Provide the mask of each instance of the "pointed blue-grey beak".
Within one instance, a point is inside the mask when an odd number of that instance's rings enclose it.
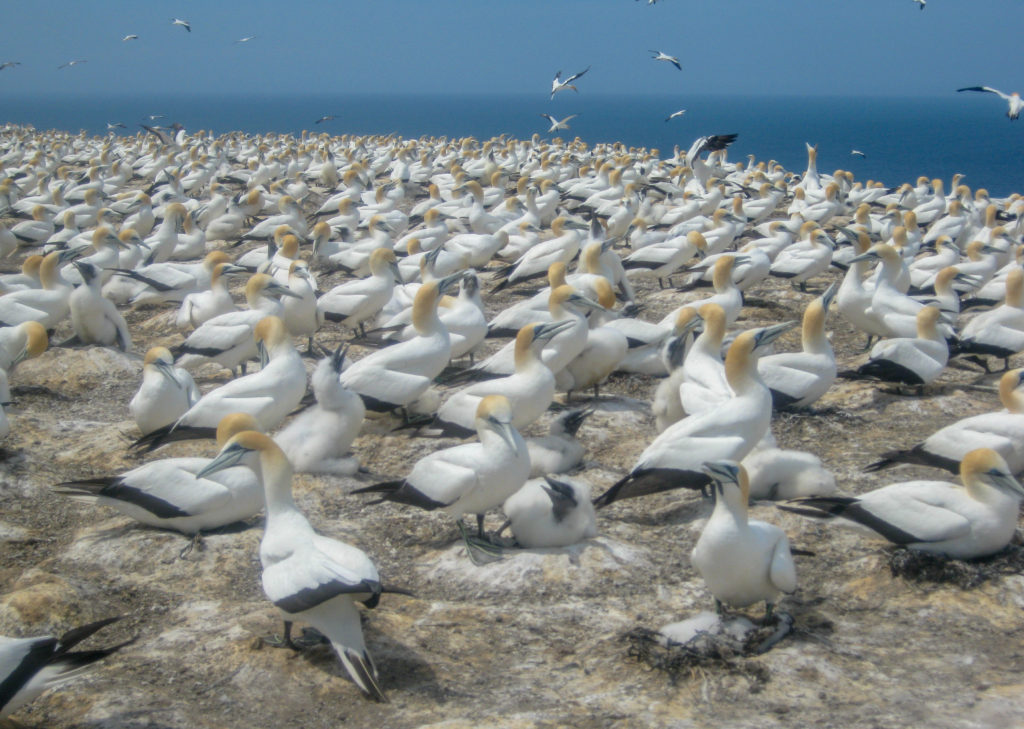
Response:
[[[237,465],[247,455],[252,452],[237,443],[230,443],[211,461],[203,468],[194,475],[197,480],[212,474]]]

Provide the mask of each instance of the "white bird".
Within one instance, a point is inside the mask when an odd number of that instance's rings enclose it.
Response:
[[[570,129],[568,122],[572,119],[578,117],[580,114],[572,114],[560,120],[549,114],[540,114],[540,116],[548,120],[551,125],[547,131],[550,133],[560,130],[566,130]]]
[[[179,26],[183,27],[187,32],[191,32],[191,27],[189,22],[185,20],[175,18],[171,20],[172,25]]]
[[[171,425],[160,428],[135,441],[132,447],[152,450],[168,442],[208,434],[225,415],[238,412],[251,414],[262,429],[268,431],[278,426],[300,402],[306,390],[306,372],[300,356],[293,346],[283,321],[275,316],[265,316],[255,327],[252,334],[263,367],[259,371],[234,379],[207,393]]]
[[[22,361],[39,356],[47,349],[48,339],[45,328],[36,321],[27,321],[13,326],[0,328],[0,370],[9,373]]]
[[[44,636],[29,638],[0,637],[0,719],[6,719],[9,715],[36,698],[46,689],[58,686],[87,670],[91,665],[131,643],[135,639],[107,648],[75,652],[71,649],[104,627],[120,619],[115,617],[80,626],[67,632],[60,637]]]
[[[248,519],[264,507],[263,489],[258,476],[249,468],[242,466],[221,471],[216,475],[198,476],[214,459],[203,457],[180,457],[152,461],[119,475],[88,478],[56,484],[55,491],[76,501],[112,508],[148,526],[176,531],[197,537],[202,531],[214,529]],[[222,448],[235,434],[260,428],[254,418],[246,413],[228,413],[220,420],[216,429],[217,445]]]
[[[128,351],[132,345],[131,337],[125,320],[113,303],[104,297],[101,292],[102,281],[100,275],[101,271],[91,264],[83,261],[74,261],[73,264],[82,276],[83,283],[70,294],[68,304],[73,328],[78,341],[84,344],[115,345],[123,351]]]
[[[857,156],[862,158],[866,158],[867,154],[862,151],[855,149],[851,149],[850,154],[852,156]]]
[[[865,470],[871,472],[902,463],[909,463],[930,466],[956,473],[960,463],[968,452],[976,448],[990,448],[998,452],[1004,459],[1013,473],[1024,472],[1024,396],[1016,390],[1024,381],[1024,369],[1016,369],[1004,373],[1000,380],[998,390],[1003,410],[976,415],[964,418],[940,429],[910,449],[889,451],[883,454],[881,459],[869,465]]]
[[[964,325],[957,348],[960,353],[1001,357],[1008,367],[1009,357],[1024,350],[1024,270],[1017,266],[1007,274],[1005,286],[1005,298],[1000,306],[977,315]],[[0,307],[6,297],[0,297]],[[17,296],[17,292],[8,296]]]
[[[758,363],[759,373],[772,393],[773,405],[776,409],[788,407],[808,407],[821,397],[834,382],[837,372],[834,352],[825,332],[825,324],[830,304],[838,287],[833,283],[823,294],[808,305],[803,316],[801,338],[803,351],[769,355],[761,358]]]
[[[297,472],[304,473],[328,473],[338,475],[352,475],[358,470],[359,461],[349,453],[352,443],[359,434],[365,415],[365,407],[360,397],[345,387],[339,380],[346,348],[342,344],[334,353],[319,362],[311,377],[311,383],[316,402],[314,406],[302,412],[274,437],[275,442],[280,446]]]
[[[129,411],[143,435],[162,427],[172,424],[200,399],[201,394],[192,377],[186,370],[174,366],[172,354],[166,347],[151,347],[146,353],[143,364],[143,377],[140,387],[129,403]]]
[[[796,571],[785,532],[777,526],[748,518],[749,483],[744,466],[730,460],[705,462],[703,471],[712,482],[716,497],[714,510],[705,525],[691,554],[691,562],[701,575],[714,598],[719,612],[723,612],[723,604],[739,607],[745,607],[761,601],[766,602],[765,623],[771,618],[774,605],[780,593],[792,593],[797,587]]]
[[[12,326],[29,321],[37,321],[46,329],[53,329],[68,316],[69,310],[68,300],[73,289],[60,277],[59,266],[73,254],[55,251],[44,256],[39,269],[41,288],[16,291],[0,297],[0,326]]]
[[[587,484],[573,480],[558,480],[548,477],[529,480],[515,493],[506,500],[502,508],[507,517],[513,536],[521,548],[553,548],[570,546],[582,540],[597,536],[596,515],[590,500],[590,490]]]
[[[672,113],[667,117],[665,119],[666,122],[670,121],[673,119],[681,117],[686,113],[687,109],[681,109]]]
[[[936,327],[942,313],[937,306],[929,305],[921,309],[917,315],[917,338],[900,337],[881,340],[872,349],[868,361],[856,369],[856,376],[875,378],[885,381],[921,387],[934,381],[942,372],[948,360],[949,348],[945,339]]]
[[[235,42],[236,44],[245,43],[255,38],[255,36],[247,36],[236,40]]]
[[[914,3],[919,5],[920,10],[924,9],[927,3],[927,0],[912,0]]]
[[[230,263],[216,263],[211,273],[208,290],[190,293],[185,296],[177,313],[175,323],[180,328],[190,327],[195,328],[215,317],[235,311],[236,307],[227,286],[228,275],[246,273],[245,269]]]
[[[645,449],[630,472],[594,501],[601,508],[617,500],[679,488],[704,489],[711,480],[701,465],[708,459],[741,459],[751,452],[768,431],[771,415],[771,395],[756,371],[759,352],[797,323],[788,322],[781,324],[743,332],[736,337],[728,351],[725,364],[726,378],[734,396],[712,410],[687,417],[667,428]]]
[[[652,58],[657,61],[665,61],[670,63],[675,66],[679,70],[683,70],[677,57],[669,55],[657,50],[649,50],[650,53],[654,54]]]
[[[479,538],[484,539],[484,513],[501,505],[526,482],[530,469],[529,455],[524,440],[512,424],[513,414],[508,399],[501,395],[490,395],[481,400],[477,408],[475,424],[480,442],[459,445],[432,453],[419,460],[406,478],[357,489],[351,493],[378,493],[382,500],[408,504],[430,511],[440,509],[460,520],[463,514],[476,514]]]
[[[1022,110],[1024,110],[1024,100],[1022,100],[1018,92],[1007,94],[991,87],[983,86],[976,86],[957,89],[958,92],[967,91],[972,91],[994,93],[1004,100],[1008,102],[1008,106],[1007,115],[1010,120],[1017,120]]]
[[[920,551],[944,555],[956,559],[975,559],[999,552],[1008,545],[1016,530],[1020,502],[1024,496],[1024,488],[1013,476],[1005,460],[994,450],[980,447],[965,454],[959,468],[963,487],[942,481],[915,481],[892,484],[859,496],[808,497],[794,501],[795,506],[780,507],[804,515],[822,518],[837,518],[896,544]]]
[[[586,451],[585,447],[576,437],[577,432],[585,419],[595,411],[591,407],[569,409],[557,417],[550,424],[548,434],[543,436],[532,436],[525,439],[530,458],[530,477],[540,477],[552,474],[561,474],[573,472],[579,468]]]
[[[136,34],[128,34],[122,38],[122,42],[133,40],[138,40],[139,38],[140,37]]]
[[[787,500],[804,496],[829,495],[837,491],[835,477],[822,463],[821,459],[809,452],[768,447],[757,449],[743,459],[742,463],[748,474],[751,499]]]
[[[383,590],[377,568],[362,550],[343,542],[318,535],[295,504],[292,495],[292,468],[284,454],[270,437],[255,431],[246,431],[233,437],[210,464],[197,475],[202,477],[256,457],[265,495],[267,518],[265,532],[260,544],[263,590],[268,599],[282,611],[285,623],[284,642],[290,646],[292,621],[306,622],[327,637],[352,680],[368,696],[382,702],[387,700],[380,686],[378,673],[365,645],[357,601],[371,608],[376,606]]]
[[[589,66],[582,71],[570,76],[563,81],[560,79],[561,75],[561,71],[557,72],[552,82],[550,99],[552,99],[557,92],[570,88],[578,92],[578,89],[571,82],[583,76],[591,68]]]
[[[390,300],[396,280],[401,280],[394,251],[378,247],[369,257],[370,276],[364,279],[353,280],[340,284],[324,294],[317,300],[317,308],[326,320],[340,323],[343,326],[354,328],[358,326],[361,334],[365,335],[364,322],[376,316]]]
[[[59,70],[70,67],[87,62],[87,59],[75,59],[77,60],[72,60],[62,64],[57,67],[58,71]]]
[[[439,297],[462,275],[457,274],[447,278],[422,284],[417,292],[413,303],[412,322],[418,337],[390,346],[364,357],[342,372],[340,379],[343,384],[360,395],[368,409],[375,412],[388,412],[411,404],[422,396],[451,359],[451,342],[449,332],[438,316],[437,310]]]

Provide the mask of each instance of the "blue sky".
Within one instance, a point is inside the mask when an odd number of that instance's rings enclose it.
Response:
[[[546,96],[555,70],[573,73],[590,65],[593,69],[578,83],[581,94],[669,94],[946,95],[961,86],[984,84],[1010,91],[1019,90],[1024,68],[1021,33],[1024,28],[1024,0],[930,0],[923,12],[910,0],[661,0],[651,7],[643,0],[388,0],[199,2],[37,0],[5,3],[0,28],[0,61],[20,61],[22,66],[0,72],[0,94],[273,93],[535,93]],[[651,60],[648,48],[679,56],[684,71]],[[174,16],[191,21],[192,34],[170,24]],[[89,62],[58,71],[57,65],[75,58]],[[137,41],[121,42],[128,32],[140,35]],[[256,36],[242,45],[235,39]]]

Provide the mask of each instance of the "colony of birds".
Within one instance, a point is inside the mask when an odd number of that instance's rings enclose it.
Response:
[[[241,549],[245,574],[223,574],[226,603],[238,592],[254,605],[250,637],[271,632],[271,602],[286,622],[278,643],[300,651],[325,639],[354,686],[334,676],[317,699],[353,714],[355,692],[384,703],[425,670],[444,685],[446,668],[419,669],[400,637],[429,616],[431,592],[449,578],[466,590],[461,621],[439,620],[430,637],[459,651],[461,631],[502,634],[502,624],[473,624],[472,594],[495,589],[586,611],[588,575],[612,573],[631,595],[686,589],[699,596],[677,606],[677,618],[716,605],[698,624],[736,630],[731,613],[765,602],[764,623],[799,626],[813,595],[796,593],[804,563],[792,557],[787,531],[833,570],[843,559],[827,546],[840,536],[804,516],[841,521],[901,547],[962,560],[987,559],[1012,547],[1022,490],[1014,475],[1024,469],[1024,373],[1008,366],[1024,348],[1024,200],[922,178],[894,189],[841,172],[820,173],[810,144],[807,169],[797,175],[770,161],[728,162],[729,135],[702,137],[675,154],[582,142],[331,136],[173,134],[93,137],[7,126],[0,137],[0,255],[21,269],[0,276],[0,357],[7,478],[45,479],[56,471],[36,459],[44,451],[64,467],[48,487],[16,489],[3,509],[3,547],[12,557],[0,601],[4,632],[30,636],[60,626],[69,602],[92,621],[61,636],[0,641],[0,717],[102,657],[126,674],[147,648],[145,620],[133,619],[137,637],[88,652],[69,650],[115,618],[86,586],[39,593],[57,558],[29,536],[43,511],[63,509],[65,548],[108,554],[75,581],[103,580],[109,595],[123,589],[132,562],[118,542],[182,570],[212,569]],[[873,423],[887,436],[868,451],[842,454],[875,474],[838,481],[823,449],[779,447],[801,429],[856,427],[835,394],[904,409],[903,420]],[[982,409],[917,442],[906,411],[939,401],[951,387],[973,387],[958,406]],[[640,567],[645,539],[665,529],[682,548],[668,574]],[[63,363],[100,369],[88,386],[74,390]],[[695,631],[676,625],[662,631],[666,645],[687,643]],[[926,479],[897,482],[900,463],[917,464]],[[539,573],[577,572],[548,593]],[[200,651],[211,636],[192,635],[173,651]],[[41,443],[39,429],[46,417],[67,425]],[[520,663],[530,650],[490,637]],[[105,518],[122,528],[83,534]],[[281,670],[316,673],[310,664],[294,661]],[[383,659],[372,648],[395,630]],[[845,329],[839,343],[829,338],[830,322]],[[257,582],[270,603],[258,608]],[[106,438],[87,439],[100,422]]]

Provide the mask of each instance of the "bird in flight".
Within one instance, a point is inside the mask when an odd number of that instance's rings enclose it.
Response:
[[[677,69],[682,70],[680,63],[677,57],[671,56],[660,51],[656,50],[649,50],[649,52],[653,54],[652,59],[659,61],[666,61],[672,63]]]
[[[568,121],[580,115],[577,114],[572,114],[560,120],[558,120],[550,114],[539,114],[548,120],[551,125],[548,131],[550,133],[559,130],[568,130],[569,128]]]
[[[319,124],[326,121],[330,121],[336,119],[335,115],[324,115],[315,121],[315,124]]]
[[[968,91],[972,91],[994,93],[1009,103],[1007,114],[1010,120],[1017,120],[1022,110],[1024,110],[1024,102],[1016,91],[1009,95],[994,88],[985,86],[959,88],[957,92]]]
[[[139,36],[136,34],[128,34],[122,38],[123,43],[124,42],[132,40],[138,40]]]
[[[108,130],[112,131],[113,130],[119,128],[127,128],[125,124],[120,122],[107,122],[106,126]]]
[[[565,89],[570,88],[578,92],[578,89],[571,82],[581,77],[589,71],[590,67],[589,65],[587,68],[565,79],[564,81],[560,80],[562,71],[557,72],[552,82],[551,95],[552,100],[556,93]]]
[[[246,36],[235,41],[236,44],[241,43],[245,43],[255,38],[255,36]]]
[[[165,118],[165,115],[161,114],[151,114],[147,116],[149,120],[154,121],[160,119]]]
[[[852,156],[857,156],[862,158],[866,158],[866,154],[862,151],[855,149],[851,149],[850,154]]]
[[[920,10],[924,10],[926,5],[926,0],[911,0],[915,3],[919,5]]]
[[[172,21],[172,25],[182,26],[186,31],[191,32],[191,27],[189,22],[185,20],[174,18]]]
[[[0,71],[5,70],[3,69],[19,66],[21,65],[21,62],[7,61],[0,64]]]
[[[76,60],[72,60],[61,65],[57,67],[59,70],[67,67],[71,67],[79,64],[87,62],[87,59],[80,59]]]
[[[669,116],[665,118],[665,122],[671,121],[673,119],[678,118],[682,116],[686,113],[686,109],[681,109],[674,112],[669,115]]]

